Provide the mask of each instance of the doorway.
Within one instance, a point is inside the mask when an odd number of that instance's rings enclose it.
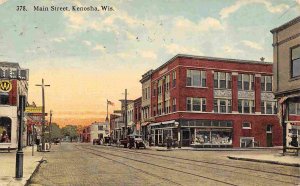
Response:
[[[272,147],[273,146],[272,139],[272,125],[267,125],[266,134],[266,141],[267,147]]]

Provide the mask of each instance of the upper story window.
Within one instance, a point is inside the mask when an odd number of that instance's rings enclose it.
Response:
[[[293,114],[300,115],[300,103],[289,102],[289,114]]]
[[[170,81],[170,77],[168,74],[165,79],[165,92],[168,92],[169,90]]]
[[[227,89],[231,89],[231,81],[232,83],[231,77],[231,73],[221,72],[215,72],[214,75],[214,88]]]
[[[291,49],[291,76],[292,78],[300,76],[300,47],[299,45]]]
[[[247,74],[238,74],[238,90],[254,90],[254,80],[253,75]]]
[[[276,114],[277,112],[277,102],[275,101],[261,101],[261,113],[264,114]]]
[[[98,125],[98,130],[103,130],[103,126]]]
[[[195,70],[187,70],[187,86],[198,87],[206,87],[206,73],[205,71]]]
[[[255,109],[254,100],[239,99],[238,102],[238,112],[241,113],[255,113]]]
[[[165,106],[164,110],[165,114],[171,113],[170,112],[170,101],[168,100],[165,101]]]
[[[159,80],[158,85],[158,96],[162,94],[162,80]]]
[[[205,112],[206,110],[206,98],[197,98],[187,97],[187,111],[200,111]]]
[[[173,98],[172,103],[172,111],[175,112],[176,112],[176,98]]]
[[[231,100],[229,99],[214,99],[214,112],[217,113],[231,113],[232,111]]]
[[[9,105],[9,94],[7,93],[0,93],[0,105]]]
[[[261,91],[272,91],[272,76],[261,76]]]
[[[173,71],[172,74],[172,87],[175,87],[176,85],[176,71]]]

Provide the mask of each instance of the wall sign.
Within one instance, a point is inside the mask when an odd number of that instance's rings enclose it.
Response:
[[[8,80],[0,80],[0,92],[9,92],[12,88],[12,83]]]
[[[27,69],[22,69],[6,67],[0,66],[0,78],[14,79],[23,80],[28,80],[28,78],[29,70]]]

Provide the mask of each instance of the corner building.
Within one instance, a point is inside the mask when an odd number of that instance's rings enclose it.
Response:
[[[174,57],[152,72],[151,79],[151,116],[155,118],[155,122],[150,124],[152,138],[155,145],[165,145],[167,136],[171,136],[180,146],[207,147],[218,147],[222,148],[231,147],[256,147],[277,146],[282,145],[282,131],[278,121],[277,112],[277,103],[272,92],[272,83],[273,78],[272,69],[272,63],[267,62],[196,56],[184,55],[179,54]]]

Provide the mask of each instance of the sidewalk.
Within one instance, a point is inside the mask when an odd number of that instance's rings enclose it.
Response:
[[[251,154],[238,155],[234,155],[226,156],[230,159],[236,160],[249,161],[274,164],[289,166],[300,167],[300,157],[298,156],[293,156],[289,155],[283,156],[282,154],[278,153],[276,154],[257,154],[249,155]]]
[[[246,148],[201,148],[185,147],[177,148],[179,147],[173,148],[172,148],[168,150],[167,147],[163,147],[153,146],[151,147],[147,146],[148,150],[149,149],[160,151],[178,150],[182,150],[199,151],[252,151],[269,150],[279,150],[283,148],[279,146],[273,147],[264,147]]]
[[[36,151],[36,145],[34,149],[35,150],[34,155],[33,157],[32,154],[32,147],[28,146],[28,147],[23,148],[24,155],[23,164],[23,178],[17,180],[15,177],[16,156],[16,150],[14,150],[9,153],[4,151],[0,151],[0,161],[1,159],[0,168],[0,186],[21,186],[25,185],[27,181],[35,170],[41,159],[42,161],[43,153],[39,152]]]

